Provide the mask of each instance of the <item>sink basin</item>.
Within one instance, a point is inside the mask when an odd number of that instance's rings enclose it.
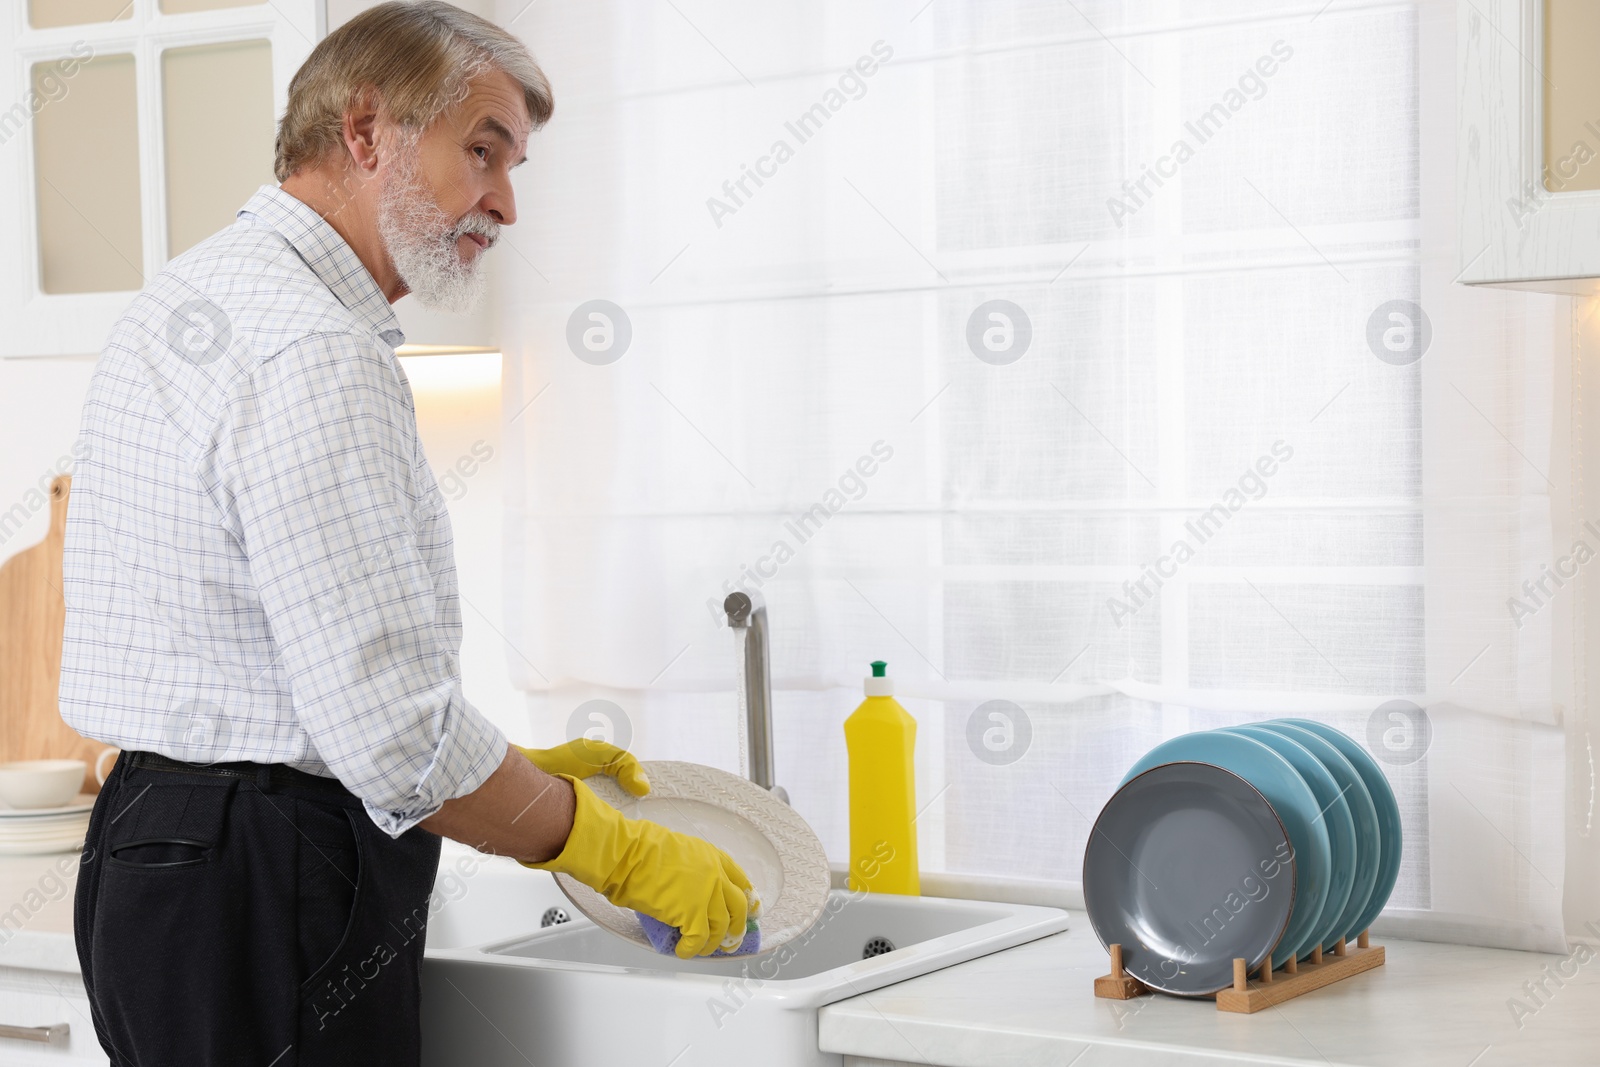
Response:
[[[562,893],[551,874],[525,868],[508,858],[488,856],[447,839],[443,845],[424,945],[428,951],[471,946],[506,937],[509,932],[539,929],[542,922],[566,921],[568,917],[587,922]]]
[[[423,977],[423,1063],[429,1067],[525,1067],[529,1064],[645,1064],[663,1067],[842,1067],[842,1057],[817,1050],[817,1012],[822,1006],[1067,929],[1067,913],[1053,908],[965,900],[832,891],[823,917],[806,935],[774,952],[750,958],[682,961],[626,943],[589,922],[569,906],[550,876],[492,859],[458,881],[465,887],[439,906],[430,923]],[[551,907],[562,909],[570,920],[540,928]],[[441,863],[440,897],[453,869],[449,852]]]

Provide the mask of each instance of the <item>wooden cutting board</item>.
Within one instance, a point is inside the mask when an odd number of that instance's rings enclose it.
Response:
[[[12,556],[0,568],[0,761],[52,758],[84,760],[88,767],[83,790],[96,794],[99,788],[94,771],[96,759],[110,746],[83,738],[61,719],[58,700],[65,611],[62,590],[63,548],[71,476],[63,475],[53,479],[50,489],[50,526],[43,541]]]

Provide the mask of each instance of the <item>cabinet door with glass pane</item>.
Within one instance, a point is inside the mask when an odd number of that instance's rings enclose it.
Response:
[[[173,257],[224,226],[259,185],[272,182],[273,139],[290,78],[323,32],[325,0],[6,0],[0,19],[0,357],[94,354],[100,350],[112,325],[145,281]]]
[[[1583,296],[1600,293],[1600,61],[1600,3],[1595,0],[1458,0],[1458,164],[1460,281],[1470,284],[1490,284]]]

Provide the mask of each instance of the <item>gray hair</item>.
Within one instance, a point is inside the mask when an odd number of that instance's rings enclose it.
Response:
[[[284,181],[302,167],[319,163],[340,146],[345,113],[370,93],[396,123],[416,133],[465,96],[470,80],[487,69],[498,69],[520,83],[534,130],[542,126],[554,112],[550,82],[519,39],[485,19],[440,0],[391,1],[363,12],[321,40],[290,82],[287,106],[277,132],[274,169],[277,180]]]

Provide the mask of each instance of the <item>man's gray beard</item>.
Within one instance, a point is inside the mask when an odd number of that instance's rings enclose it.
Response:
[[[499,225],[485,214],[476,212],[455,223],[443,212],[421,179],[417,147],[403,147],[384,185],[378,207],[379,236],[401,280],[426,308],[459,314],[472,311],[482,299],[487,279],[480,267],[484,250],[468,264],[463,262],[457,247],[459,238],[471,232],[488,238],[491,245],[497,240]]]

